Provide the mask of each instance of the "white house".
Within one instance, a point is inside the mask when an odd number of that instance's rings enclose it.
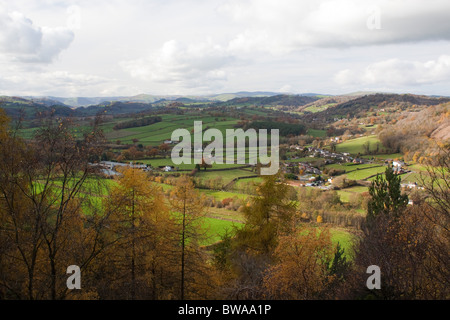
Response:
[[[393,163],[392,164],[394,169],[401,169],[404,165],[405,167],[405,163],[402,161],[393,161]]]

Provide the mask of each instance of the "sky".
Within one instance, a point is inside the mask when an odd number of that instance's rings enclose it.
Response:
[[[298,94],[303,93],[342,94],[360,91],[407,93],[450,96],[450,0],[181,0],[0,0],[0,95],[73,97],[128,96],[140,94],[171,95],[199,95],[245,91],[267,91]]]

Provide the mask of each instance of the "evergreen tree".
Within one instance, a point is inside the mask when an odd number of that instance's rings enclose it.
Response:
[[[405,209],[408,203],[408,196],[401,193],[401,178],[393,170],[389,165],[385,172],[385,179],[382,175],[378,175],[369,188],[369,192],[371,199],[368,204],[368,211],[367,220],[370,224],[377,215],[382,214],[390,215],[397,218],[401,212]]]

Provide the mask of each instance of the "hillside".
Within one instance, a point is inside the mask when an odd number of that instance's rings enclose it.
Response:
[[[438,147],[448,147],[450,143],[450,103],[442,103],[444,104],[434,105],[417,112],[404,112],[398,115],[396,122],[386,126],[379,134],[380,139],[384,146],[388,148],[391,152],[402,152],[407,160],[412,160],[417,161],[423,156],[434,155]]]
[[[363,118],[368,116],[368,112],[373,111],[389,112],[412,111],[419,111],[425,106],[431,106],[441,104],[446,102],[450,102],[450,98],[438,98],[408,94],[379,94],[368,95],[349,100],[332,106],[323,111],[317,112],[313,114],[305,115],[305,120],[310,120],[315,119],[316,121],[331,122],[338,118]]]
[[[199,102],[222,102],[237,98],[248,97],[265,97],[277,95],[279,93],[269,92],[244,92],[218,94],[201,96],[191,95],[184,96],[180,95],[159,95],[141,94],[133,96],[120,96],[98,97],[56,97],[52,96],[44,97],[31,96],[23,97],[26,99],[45,102],[46,101],[53,101],[53,104],[63,104],[68,106],[77,108],[80,107],[85,107],[114,102],[127,102],[150,103],[154,103],[162,100],[186,102],[192,103]]]
[[[336,105],[340,103],[344,103],[354,99],[357,97],[355,96],[345,95],[347,96],[340,96],[326,97],[315,101],[304,105],[297,108],[296,111],[306,113],[304,114],[310,113],[314,113],[324,111],[331,107]]]
[[[71,108],[67,106],[52,100],[30,100],[19,97],[10,97],[2,96],[0,99],[0,107],[3,108],[8,116],[14,119],[17,119],[21,117],[25,117],[25,119],[33,119],[37,117],[40,113],[53,111],[55,115],[64,116],[70,116],[74,114],[74,112]]]
[[[276,106],[297,107],[305,105],[309,103],[319,100],[318,97],[305,96],[299,95],[286,95],[279,95],[267,97],[248,97],[236,98],[229,100],[225,102],[214,104],[217,106],[247,106],[251,105],[258,106]]]

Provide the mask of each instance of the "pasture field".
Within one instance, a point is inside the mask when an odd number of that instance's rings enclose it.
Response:
[[[380,149],[382,145],[380,141],[376,135],[371,135],[373,136],[367,136],[361,137],[346,141],[337,145],[336,148],[337,152],[344,153],[349,153],[353,155],[357,155],[358,153],[362,154],[366,153],[365,152],[363,145],[368,142],[370,143],[370,150],[375,152],[377,143],[381,144],[380,145]]]
[[[341,247],[345,250],[343,255],[348,259],[346,260],[351,260],[352,258],[352,250],[353,242],[355,241],[356,237],[355,235],[343,228],[335,227],[330,227],[329,230],[331,238],[332,243],[334,247],[339,243]],[[314,228],[316,228],[316,232],[320,232],[322,227],[318,225]]]
[[[173,131],[177,129],[186,129],[191,132],[194,128],[194,121],[202,121],[204,130],[208,127],[215,128],[221,131],[225,138],[226,129],[232,128],[238,121],[232,118],[218,118],[210,116],[198,115],[182,115],[165,114],[161,115],[162,121],[157,123],[146,126],[116,130],[112,129],[115,124],[127,120],[125,119],[106,124],[101,128],[104,130],[106,138],[112,142],[119,140],[124,144],[132,144],[134,139],[136,139],[145,146],[158,146],[165,140],[170,140],[172,136]]]
[[[240,227],[244,224],[237,222],[214,218],[205,217],[202,224],[205,229],[207,233],[207,237],[201,245],[209,245],[219,242],[224,235],[228,231],[232,231],[234,227]]]
[[[314,113],[320,112],[326,110],[331,107],[337,104],[335,103],[332,103],[328,104],[320,106],[311,106],[304,109],[304,111],[306,111]]]
[[[393,160],[398,159],[402,159],[403,157],[404,156],[400,153],[396,153],[392,154],[385,154],[369,155],[365,155],[360,158],[369,159],[382,160],[386,160],[390,159]]]
[[[156,168],[164,166],[169,166],[178,167],[180,171],[181,170],[191,170],[195,169],[196,164],[185,164],[183,163],[179,165],[174,164],[171,158],[169,157],[167,158],[147,159],[143,160],[139,160],[135,161],[137,162],[150,165],[154,168]],[[241,164],[229,164],[223,163],[225,164],[214,164],[213,163],[212,168],[208,168],[207,171],[218,169],[235,168],[245,166]]]
[[[350,202],[351,198],[353,195],[365,192],[368,192],[368,187],[360,186],[356,186],[354,187],[338,190],[337,192],[339,195],[342,202]]]
[[[247,170],[239,169],[234,169],[236,170],[217,171],[213,171],[207,170],[205,171],[201,170],[196,173],[195,177],[205,180],[216,179],[217,177],[221,177],[224,184],[226,184],[230,182],[234,179],[239,177],[243,177],[256,175],[255,173]]]
[[[364,180],[368,178],[377,174],[384,173],[387,167],[383,166],[374,166],[372,163],[372,167],[363,169],[357,169],[353,171],[346,173],[348,179],[353,180]]]
[[[330,232],[331,234],[331,238],[334,245],[340,244],[341,248],[345,249],[344,254],[347,258],[348,259],[352,259],[352,251],[353,244],[356,239],[356,236],[348,231],[342,228],[331,228]]]
[[[305,157],[300,158],[287,160],[283,161],[285,162],[293,163],[302,162],[312,162],[320,160],[324,160],[321,158]]]
[[[326,137],[326,130],[310,129],[307,132],[308,135],[315,137],[320,137],[318,138]]]
[[[214,197],[216,200],[221,201],[228,198],[237,198],[243,200],[248,199],[249,195],[241,193],[238,193],[226,191],[222,191],[210,190],[200,189],[200,192],[205,195],[208,196]]]

